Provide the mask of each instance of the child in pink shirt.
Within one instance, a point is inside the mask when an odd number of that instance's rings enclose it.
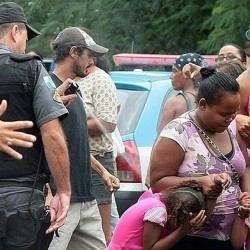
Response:
[[[163,249],[169,249],[174,245],[185,235],[198,229],[204,222],[206,218],[205,211],[205,205],[204,198],[202,194],[201,186],[196,181],[186,181],[173,187],[160,194],[158,193],[154,194],[150,191],[146,191],[139,199],[138,202],[125,211],[118,222],[107,250],[147,250],[152,249],[156,250]],[[228,186],[229,180],[224,182],[223,187]],[[216,176],[220,179],[219,175]]]

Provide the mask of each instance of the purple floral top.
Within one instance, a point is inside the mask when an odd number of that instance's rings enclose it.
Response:
[[[196,176],[203,176],[209,174],[224,172],[228,173],[232,178],[233,180],[232,185],[219,196],[212,214],[210,218],[199,231],[195,232],[194,235],[211,239],[226,240],[229,238],[231,228],[237,212],[238,204],[237,199],[240,189],[236,181],[233,177],[233,173],[230,166],[223,160],[214,155],[214,154],[203,142],[199,135],[195,126],[190,122],[190,118],[187,112],[169,123],[161,132],[160,136],[170,138],[178,143],[185,152],[184,160],[178,170],[178,176]],[[245,160],[236,140],[234,135],[229,128],[228,131],[232,143],[233,153],[229,159],[236,169],[239,176],[242,176],[246,166]]]

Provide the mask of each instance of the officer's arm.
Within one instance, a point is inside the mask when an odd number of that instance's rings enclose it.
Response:
[[[41,133],[47,162],[55,182],[57,191],[55,195],[52,199],[50,203],[51,220],[51,224],[46,233],[49,233],[55,230],[64,224],[67,214],[69,208],[71,191],[70,183],[69,162],[69,158],[66,144],[62,128],[58,118],[57,118],[41,125],[40,128]]]
[[[61,125],[58,118],[57,118],[41,125],[40,129],[42,137],[44,148],[45,153],[48,164],[56,185],[58,193],[65,193],[70,194],[70,189],[69,166],[69,159],[68,152],[64,135]]]

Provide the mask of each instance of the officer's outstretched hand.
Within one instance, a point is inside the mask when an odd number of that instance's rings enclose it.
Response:
[[[47,234],[50,233],[54,231],[60,227],[65,223],[66,217],[69,209],[70,201],[70,194],[64,193],[56,193],[56,195],[51,199],[50,206],[50,211],[51,221],[50,219],[51,224],[49,228],[48,228],[46,232]]]
[[[20,129],[29,128],[33,126],[33,123],[30,121],[23,121],[5,122],[0,120],[0,151],[1,151],[9,155],[14,158],[18,159],[22,159],[22,155],[12,148],[13,146],[18,147],[26,147],[28,148],[33,146],[33,142],[37,141],[36,140],[36,137],[32,135],[21,132],[15,131]],[[7,108],[7,104],[6,100],[3,100],[0,105],[0,116],[2,116],[6,110]]]
[[[62,100],[65,106],[66,106],[76,98],[77,98],[77,95],[75,94],[65,94],[67,89],[68,89],[71,84],[75,82],[71,79],[69,78],[67,79],[56,89]]]

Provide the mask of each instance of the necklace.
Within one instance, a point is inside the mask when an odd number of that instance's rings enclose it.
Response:
[[[188,93],[191,94],[196,100],[197,95],[194,94],[188,91],[184,91],[184,93]]]
[[[198,114],[197,115],[197,110],[195,110],[193,116],[192,116],[194,120],[197,120],[198,124],[200,124],[201,127],[206,131],[211,134],[215,132],[211,131],[211,129],[209,129],[209,128],[202,120],[202,118],[201,120]]]
[[[190,118],[190,122],[196,127],[199,132],[213,148],[217,151],[230,167],[233,173],[234,178],[239,185],[239,177],[237,172],[234,166],[231,162],[221,151],[217,146],[205,132],[191,119]]]

